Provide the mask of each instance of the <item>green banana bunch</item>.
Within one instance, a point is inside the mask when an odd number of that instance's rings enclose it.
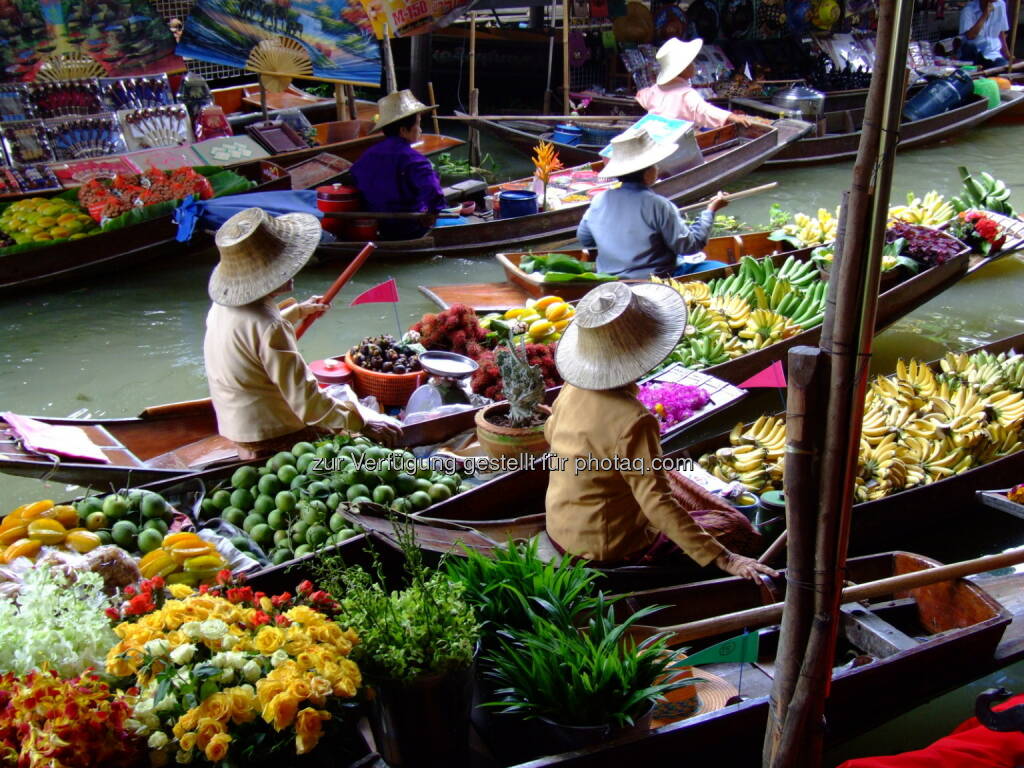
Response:
[[[996,179],[986,172],[980,172],[976,177],[970,173],[966,167],[959,167],[958,171],[963,182],[964,190],[963,194],[950,200],[957,213],[973,209],[988,210],[1002,215],[1015,216],[1014,208],[1007,202],[1011,194],[1010,188],[1005,185],[1003,181]]]

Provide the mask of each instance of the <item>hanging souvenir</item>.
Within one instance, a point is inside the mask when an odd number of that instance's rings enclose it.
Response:
[[[694,0],[686,11],[687,19],[695,28],[697,34],[705,44],[714,43],[718,37],[720,20],[718,8],[713,0]]]
[[[816,29],[823,31],[831,31],[842,15],[839,3],[835,0],[815,0],[811,8],[810,15],[810,21]]]
[[[655,39],[659,42],[663,42],[673,37],[683,39],[687,38],[688,22],[686,15],[679,6],[674,3],[667,3],[660,6],[654,16],[655,32]]]
[[[590,59],[591,53],[583,33],[577,30],[572,30],[569,35],[569,62],[571,67],[580,67],[587,63]]]
[[[589,0],[589,5],[590,17],[593,19],[606,19],[610,17],[608,0]]]
[[[787,14],[783,6],[783,0],[757,0],[756,16],[757,20],[757,36],[763,38],[771,38],[778,37],[786,28]]]

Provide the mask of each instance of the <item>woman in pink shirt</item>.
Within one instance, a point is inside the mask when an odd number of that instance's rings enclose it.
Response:
[[[700,38],[687,42],[671,37],[662,45],[657,54],[659,73],[656,84],[640,90],[636,95],[637,102],[649,112],[666,118],[687,120],[694,123],[698,129],[705,130],[721,127],[731,122],[746,126],[754,123],[749,117],[724,110],[710,104],[692,87],[690,80],[695,70],[693,63],[703,44]]]

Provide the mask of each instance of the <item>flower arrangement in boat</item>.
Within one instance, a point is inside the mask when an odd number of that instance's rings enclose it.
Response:
[[[1019,504],[1024,504],[1024,484],[1019,484],[1010,489],[1006,496],[1009,500]]]
[[[998,251],[1005,241],[1006,237],[999,224],[994,220],[986,216],[984,212],[976,210],[960,212],[949,228],[950,233],[972,247],[972,249],[986,256],[993,251]]]
[[[132,601],[110,614],[120,619],[113,629],[120,640],[107,654],[107,672],[127,680],[140,691],[133,715],[151,750],[159,751],[179,762],[202,760],[213,763],[236,762],[293,745],[296,755],[312,752],[328,729],[340,728],[361,684],[360,669],[348,656],[359,639],[352,630],[344,630],[333,620],[339,609],[335,600],[306,580],[295,591],[272,596],[230,582],[231,573],[222,570],[216,586],[194,589],[182,584],[166,585],[160,577],[142,583],[139,593],[148,596],[145,605],[134,606]]]
[[[671,382],[654,382],[641,384],[638,389],[638,400],[654,414],[659,424],[659,431],[663,434],[675,425],[690,418],[710,402],[710,396],[703,388]]]
[[[563,167],[553,143],[542,141],[535,147],[532,159],[535,169],[535,177],[543,184],[543,191],[540,205],[541,211],[546,207],[547,187],[553,173]]]
[[[138,765],[143,753],[143,743],[132,729],[132,695],[113,690],[92,670],[64,679],[55,670],[31,672],[23,675],[12,673],[0,674],[0,766],[45,766],[49,768],[116,768]]]
[[[119,174],[112,179],[92,179],[79,188],[79,201],[97,221],[118,216],[138,207],[180,200],[192,195],[205,199],[213,197],[214,191],[209,179],[191,168],[185,167],[167,171],[153,168],[139,175]]]

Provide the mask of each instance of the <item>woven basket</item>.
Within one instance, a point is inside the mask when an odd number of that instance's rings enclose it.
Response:
[[[383,373],[372,371],[356,364],[349,353],[345,353],[345,361],[352,372],[355,391],[360,396],[374,396],[382,407],[404,407],[416,388],[426,381],[427,371],[419,371],[405,374]]]

